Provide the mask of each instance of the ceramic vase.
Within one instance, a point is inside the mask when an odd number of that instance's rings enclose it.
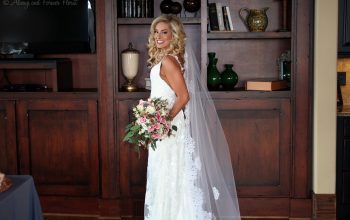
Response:
[[[239,11],[239,16],[242,21],[247,28],[250,32],[264,32],[266,29],[268,25],[268,18],[266,12],[269,8],[267,7],[260,9],[255,9],[241,8]],[[244,11],[246,14],[246,16],[243,15]]]
[[[182,8],[181,4],[178,2],[173,2],[171,5],[171,6],[170,10],[172,14],[179,14],[181,12]]]
[[[174,2],[171,1],[173,0],[163,0],[160,4],[160,9],[163,14],[167,14],[171,13],[171,7]]]
[[[184,0],[183,3],[183,4],[185,11],[192,12],[196,12],[200,9],[201,3],[200,5],[201,1],[199,0]]]
[[[132,82],[133,80],[136,76],[138,71],[139,61],[139,51],[133,48],[133,47],[132,43],[129,43],[128,48],[122,51],[121,55],[122,63],[122,67],[123,75],[124,75],[128,82],[123,86],[125,90],[130,91],[128,92],[136,91],[137,89],[136,85]]]
[[[221,74],[221,83],[223,87],[224,90],[233,90],[238,81],[238,76],[236,72],[231,68],[233,68],[233,64],[224,64],[225,69]]]
[[[221,82],[220,72],[218,70],[216,65],[218,60],[219,59],[215,58],[215,53],[211,53],[208,53],[209,62],[207,68],[207,82],[208,90],[215,91],[215,90],[219,90]]]

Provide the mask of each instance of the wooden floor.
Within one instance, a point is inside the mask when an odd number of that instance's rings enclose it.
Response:
[[[96,216],[92,216],[74,215],[70,215],[50,214],[45,214],[44,216],[44,220],[115,220],[143,220],[143,218],[141,217],[127,218],[103,218]],[[309,220],[311,219],[303,218],[295,218],[291,219],[280,217],[242,217],[242,220]]]

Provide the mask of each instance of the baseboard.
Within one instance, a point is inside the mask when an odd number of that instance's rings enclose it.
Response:
[[[334,194],[317,194],[313,193],[313,211],[312,215],[314,220],[336,220],[336,195]]]
[[[123,218],[115,217],[104,217],[93,215],[74,214],[68,214],[50,213],[44,213],[44,220],[120,220]]]
[[[44,220],[143,220],[143,217],[120,217],[122,218],[114,217],[102,217],[91,215],[68,214],[67,214],[46,213],[44,215]],[[309,218],[290,218],[286,217],[266,216],[263,217],[259,216],[242,216],[242,220],[312,220]]]

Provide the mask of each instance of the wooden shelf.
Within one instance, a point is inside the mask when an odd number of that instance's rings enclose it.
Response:
[[[150,25],[154,19],[155,18],[118,18],[117,21],[118,25]],[[181,20],[183,23],[184,24],[198,24],[198,26],[201,22],[200,18],[181,18]]]
[[[291,32],[244,32],[224,31],[212,31],[207,34],[207,38],[208,40],[212,40],[223,39],[223,40],[228,39],[277,39],[281,38],[282,39],[287,38],[285,39],[291,38]]]
[[[291,94],[289,90],[277,91],[249,91],[241,90],[239,91],[211,91],[210,93],[213,99],[252,99],[271,98],[290,98]]]

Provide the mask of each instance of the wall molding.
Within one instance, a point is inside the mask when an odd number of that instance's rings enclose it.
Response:
[[[313,209],[312,216],[314,220],[335,220],[336,218],[336,195],[334,194],[315,194],[314,191],[312,196],[313,200]]]

